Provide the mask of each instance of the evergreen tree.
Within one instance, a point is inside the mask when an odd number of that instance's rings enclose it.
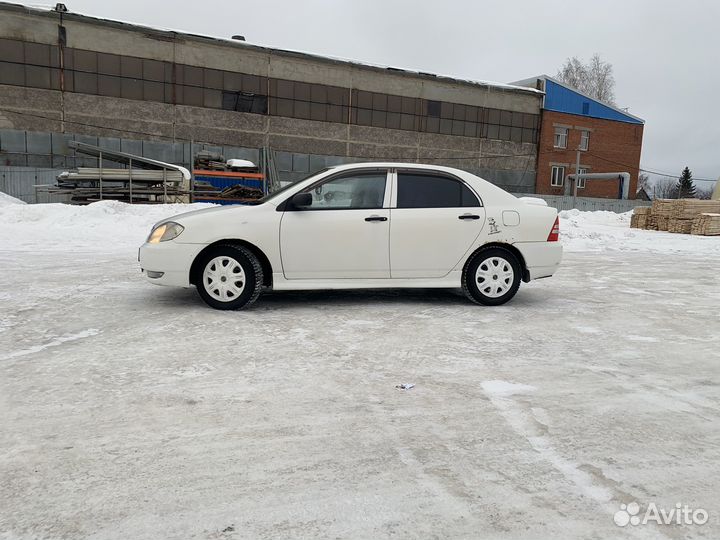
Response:
[[[678,194],[678,198],[696,198],[696,189],[693,182],[692,178],[692,174],[689,168],[686,166],[682,172],[680,177],[676,186],[676,190]]]

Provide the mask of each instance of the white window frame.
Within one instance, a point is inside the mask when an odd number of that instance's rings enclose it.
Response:
[[[568,135],[569,129],[565,127],[556,126],[554,136],[554,148],[567,148]]]
[[[589,150],[590,131],[586,130],[581,130],[580,137],[580,141],[579,148],[581,151],[585,151]]]
[[[565,166],[559,166],[553,165],[551,168],[551,187],[561,187],[564,185],[565,173]],[[557,179],[559,175],[559,184]],[[557,170],[560,173],[556,173]]]
[[[580,189],[584,189],[586,186],[586,179],[584,178],[576,178],[577,188]],[[587,174],[588,174],[588,168],[584,167],[580,167],[578,170],[578,175]]]

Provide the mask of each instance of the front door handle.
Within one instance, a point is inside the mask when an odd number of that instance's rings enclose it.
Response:
[[[376,221],[381,222],[383,222],[388,220],[388,218],[383,216],[370,216],[365,218],[365,221],[370,222]]]
[[[459,216],[458,215],[458,219],[465,220],[476,220],[480,219],[480,216],[479,215],[471,214],[464,214]]]

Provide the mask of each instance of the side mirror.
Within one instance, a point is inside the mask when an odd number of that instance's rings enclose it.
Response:
[[[312,194],[308,192],[298,193],[293,196],[291,200],[294,207],[299,208],[307,207],[311,206],[313,201]]]

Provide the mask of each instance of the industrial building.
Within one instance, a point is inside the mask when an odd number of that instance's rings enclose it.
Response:
[[[546,75],[542,75],[513,83],[538,89],[544,93],[538,155],[535,193],[549,195],[569,195],[574,192],[574,187],[568,179],[569,174],[590,174],[620,172],[629,174],[630,184],[626,189],[630,199],[635,198],[640,167],[644,120],[618,108],[588,96],[566,84]],[[619,178],[615,177],[611,180],[578,179],[577,194],[583,197],[610,198],[620,198],[623,191]],[[578,151],[580,152],[580,166],[576,167]]]
[[[454,79],[430,74],[378,66],[253,45],[238,39],[221,39],[157,29],[86,16],[63,10],[60,3],[55,10],[44,10],[0,2],[0,175],[4,178],[22,173],[40,183],[69,168],[98,166],[95,159],[77,155],[67,142],[72,140],[189,167],[197,150],[210,150],[231,158],[242,158],[257,162],[270,152],[281,180],[293,180],[330,165],[361,160],[391,160],[449,165],[473,172],[512,192],[526,193],[535,191],[537,154],[543,93],[535,88]]]

